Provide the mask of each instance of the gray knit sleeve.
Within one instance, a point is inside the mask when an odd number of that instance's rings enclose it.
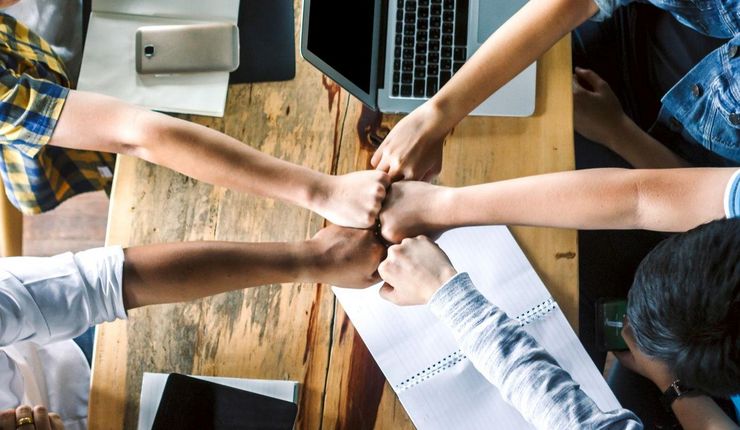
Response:
[[[622,409],[604,413],[545,349],[541,347],[519,324],[490,302],[478,291],[466,273],[460,273],[451,279],[433,295],[429,303],[432,313],[452,329],[461,348],[482,375],[498,388],[503,398],[517,409],[524,418],[540,429],[643,429],[642,424],[632,412]]]

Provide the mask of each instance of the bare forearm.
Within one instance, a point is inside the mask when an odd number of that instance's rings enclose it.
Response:
[[[124,305],[127,309],[156,304],[183,302],[238,289],[274,283],[299,282],[311,279],[316,276],[311,270],[316,267],[314,260],[315,254],[309,242],[280,243],[189,242],[135,247],[126,249],[123,282]]]
[[[674,401],[672,405],[673,411],[684,430],[735,430],[739,428],[710,397],[702,395],[694,397],[682,397]]]
[[[447,128],[451,128],[488,97],[532,63],[575,27],[597,12],[597,8],[593,0],[532,0],[496,31],[480,48],[451,80],[429,101],[444,114]]]
[[[689,167],[689,163],[677,155],[647,133],[641,129],[628,117],[624,116],[622,123],[621,133],[614,135],[610,141],[605,144],[627,161],[634,167],[639,169],[662,168],[674,168]]]
[[[724,216],[723,195],[725,187],[735,169],[680,169],[658,170],[594,169],[571,172],[564,172],[516,179],[449,190],[441,211],[435,211],[446,228],[468,225],[507,224],[586,229],[645,229],[663,231],[682,231]]]
[[[265,154],[240,141],[206,127],[160,114],[148,113],[146,117],[142,117],[139,129],[153,131],[155,135],[142,137],[151,143],[138,145],[132,155],[177,171],[193,178],[246,193],[283,200],[309,209],[314,195],[325,175]]]
[[[258,151],[246,144],[209,128],[162,114],[139,108],[109,97],[90,93],[71,91],[50,143],[55,146],[117,153],[135,156],[156,164],[164,166],[199,180],[239,191],[283,200],[305,207],[311,208],[314,195],[321,182],[327,180],[326,175],[281,160]]]

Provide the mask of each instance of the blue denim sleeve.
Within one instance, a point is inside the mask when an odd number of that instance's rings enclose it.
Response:
[[[487,300],[474,286],[467,273],[460,273],[450,280],[434,294],[429,303],[431,312],[451,328],[461,348],[482,375],[498,388],[503,398],[512,405],[537,429],[601,430],[641,430],[643,426],[639,419],[631,412],[624,409],[603,412],[546,350],[532,337],[504,312]]]
[[[596,5],[598,6],[599,10],[590,20],[597,21],[603,21],[610,17],[614,12],[618,8],[624,5],[628,4],[632,2],[632,0],[593,0]]]
[[[740,170],[738,170],[732,177],[727,186],[725,194],[725,211],[728,219],[735,218],[740,218]]]

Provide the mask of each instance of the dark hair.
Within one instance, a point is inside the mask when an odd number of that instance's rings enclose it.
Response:
[[[642,352],[667,364],[676,377],[689,386],[719,397],[740,393],[740,219],[715,221],[679,235],[672,236],[661,243],[640,263],[629,297],[627,314],[638,346]]]

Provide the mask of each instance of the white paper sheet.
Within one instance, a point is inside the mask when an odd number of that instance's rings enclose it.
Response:
[[[208,1],[186,0],[171,1],[137,0],[95,0],[90,18],[78,86],[79,90],[95,92],[115,97],[146,108],[165,112],[186,113],[214,116],[223,116],[228,87],[229,72],[215,72],[159,76],[137,74],[135,67],[135,34],[138,28],[147,25],[170,25],[219,21],[238,22],[239,0],[218,0]]]
[[[213,21],[225,20],[236,23],[238,18],[239,0],[163,0],[94,0],[92,6],[93,12],[103,12],[145,16],[198,17],[198,19]]]
[[[451,331],[424,307],[398,307],[381,299],[377,293],[380,284],[365,290],[332,289],[401,401],[413,422],[420,430],[460,428],[471,429],[526,429],[531,427],[512,406],[503,401],[495,387],[488,382],[459,351]],[[524,327],[543,347],[547,349],[604,411],[620,408],[619,404],[603,378],[591,361],[569,324],[505,226],[460,228],[444,234],[438,241],[458,271],[467,271],[482,294],[513,317],[518,317],[531,308],[544,303],[554,310]]]
[[[192,377],[224,385],[290,402],[297,403],[298,388],[298,382],[294,381],[261,380],[249,379],[197,376]],[[169,375],[160,373],[150,373],[146,372],[143,377],[140,402],[140,412],[138,426],[138,430],[148,430],[152,428],[158,407]]]

